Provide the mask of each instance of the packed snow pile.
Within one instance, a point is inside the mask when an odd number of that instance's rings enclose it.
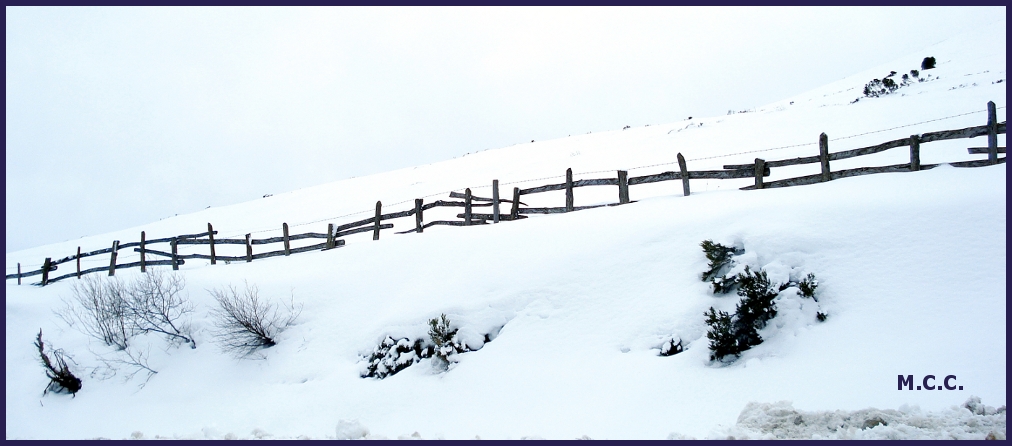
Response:
[[[1004,405],[998,408],[983,405],[979,397],[970,397],[963,405],[951,407],[941,411],[923,411],[919,407],[903,405],[897,410],[866,409],[854,411],[798,411],[787,400],[775,403],[749,403],[741,413],[736,424],[732,427],[719,429],[708,437],[712,439],[955,439],[959,440],[1006,439],[1006,409]],[[677,433],[668,438],[680,438]]]

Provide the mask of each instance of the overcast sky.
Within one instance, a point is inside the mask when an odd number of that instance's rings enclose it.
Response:
[[[978,25],[1005,18],[1005,8],[771,8],[718,7],[580,8],[44,8],[6,7],[6,252],[135,226],[168,217],[342,179],[444,160],[474,151],[575,134],[723,114],[776,101],[900,57]]]

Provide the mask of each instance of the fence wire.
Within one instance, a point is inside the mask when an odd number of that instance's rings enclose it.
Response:
[[[986,113],[987,109],[969,112],[938,118],[851,135],[829,139],[829,141],[838,141],[930,123],[981,113]],[[774,151],[792,148],[818,145],[817,141],[762,149],[730,153],[686,159],[686,162],[693,161],[698,161]],[[374,208],[333,217],[329,217],[303,223],[289,224],[290,227],[302,226],[324,222],[339,220],[343,218],[376,212]],[[545,177],[501,182],[501,186],[564,178],[565,174]],[[438,196],[446,195],[452,192],[469,188],[473,190],[492,187],[488,184],[476,186],[466,186],[417,198],[423,199]],[[623,169],[629,171],[677,164],[677,160],[671,162],[659,163]],[[598,170],[600,171],[574,172],[573,176],[615,172],[615,170]],[[249,232],[252,233],[277,232],[277,228],[269,228]],[[394,206],[415,201],[413,198],[399,202],[388,205]],[[227,237],[235,237],[241,236],[245,234],[238,234]],[[995,109],[1006,109],[1005,105]]]
[[[948,116],[846,136],[828,139],[830,141],[838,141],[940,121],[987,112],[986,109],[969,112]],[[818,145],[817,141],[755,150],[737,152],[687,159],[686,161],[699,161],[780,150],[801,147]],[[305,222],[288,224],[290,228],[338,220],[358,215],[373,213],[376,209],[367,209],[361,211]],[[475,186],[466,186],[385,205],[391,207],[411,202],[418,198],[423,199],[446,195],[453,192],[469,188],[473,190],[493,187],[489,184]],[[502,186],[563,178],[565,174],[545,177],[501,182]],[[629,171],[676,164],[676,161],[627,168],[623,170]],[[615,170],[598,170],[600,171],[574,172],[573,176],[615,172]],[[277,231],[276,227],[248,231],[249,234],[256,234]],[[139,259],[139,253],[132,253],[123,255],[122,259]],[[218,236],[224,238],[231,238],[244,237],[246,233]],[[99,263],[98,259],[81,258],[82,263]],[[196,247],[186,245],[178,247],[181,250],[192,250]],[[6,267],[7,271],[17,272],[17,266]],[[996,107],[996,110],[1006,109],[1006,106]]]

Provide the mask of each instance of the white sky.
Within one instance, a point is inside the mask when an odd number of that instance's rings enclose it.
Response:
[[[1005,7],[897,8],[687,8],[51,8],[6,7],[6,252],[144,224],[158,219],[342,179],[454,158],[469,152],[570,135],[683,120],[754,107],[811,89],[923,48],[981,24],[1005,19]]]

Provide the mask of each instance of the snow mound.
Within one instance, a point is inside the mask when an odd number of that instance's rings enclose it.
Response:
[[[748,403],[739,416],[735,426],[728,428],[719,428],[708,438],[715,439],[957,439],[961,440],[978,439],[1006,439],[1006,412],[1004,406],[997,408],[982,405],[979,397],[970,397],[961,407],[954,406],[939,412],[923,412],[916,406],[902,405],[899,410],[867,408],[855,411],[801,411],[794,409],[791,402],[783,401],[775,403]]]

